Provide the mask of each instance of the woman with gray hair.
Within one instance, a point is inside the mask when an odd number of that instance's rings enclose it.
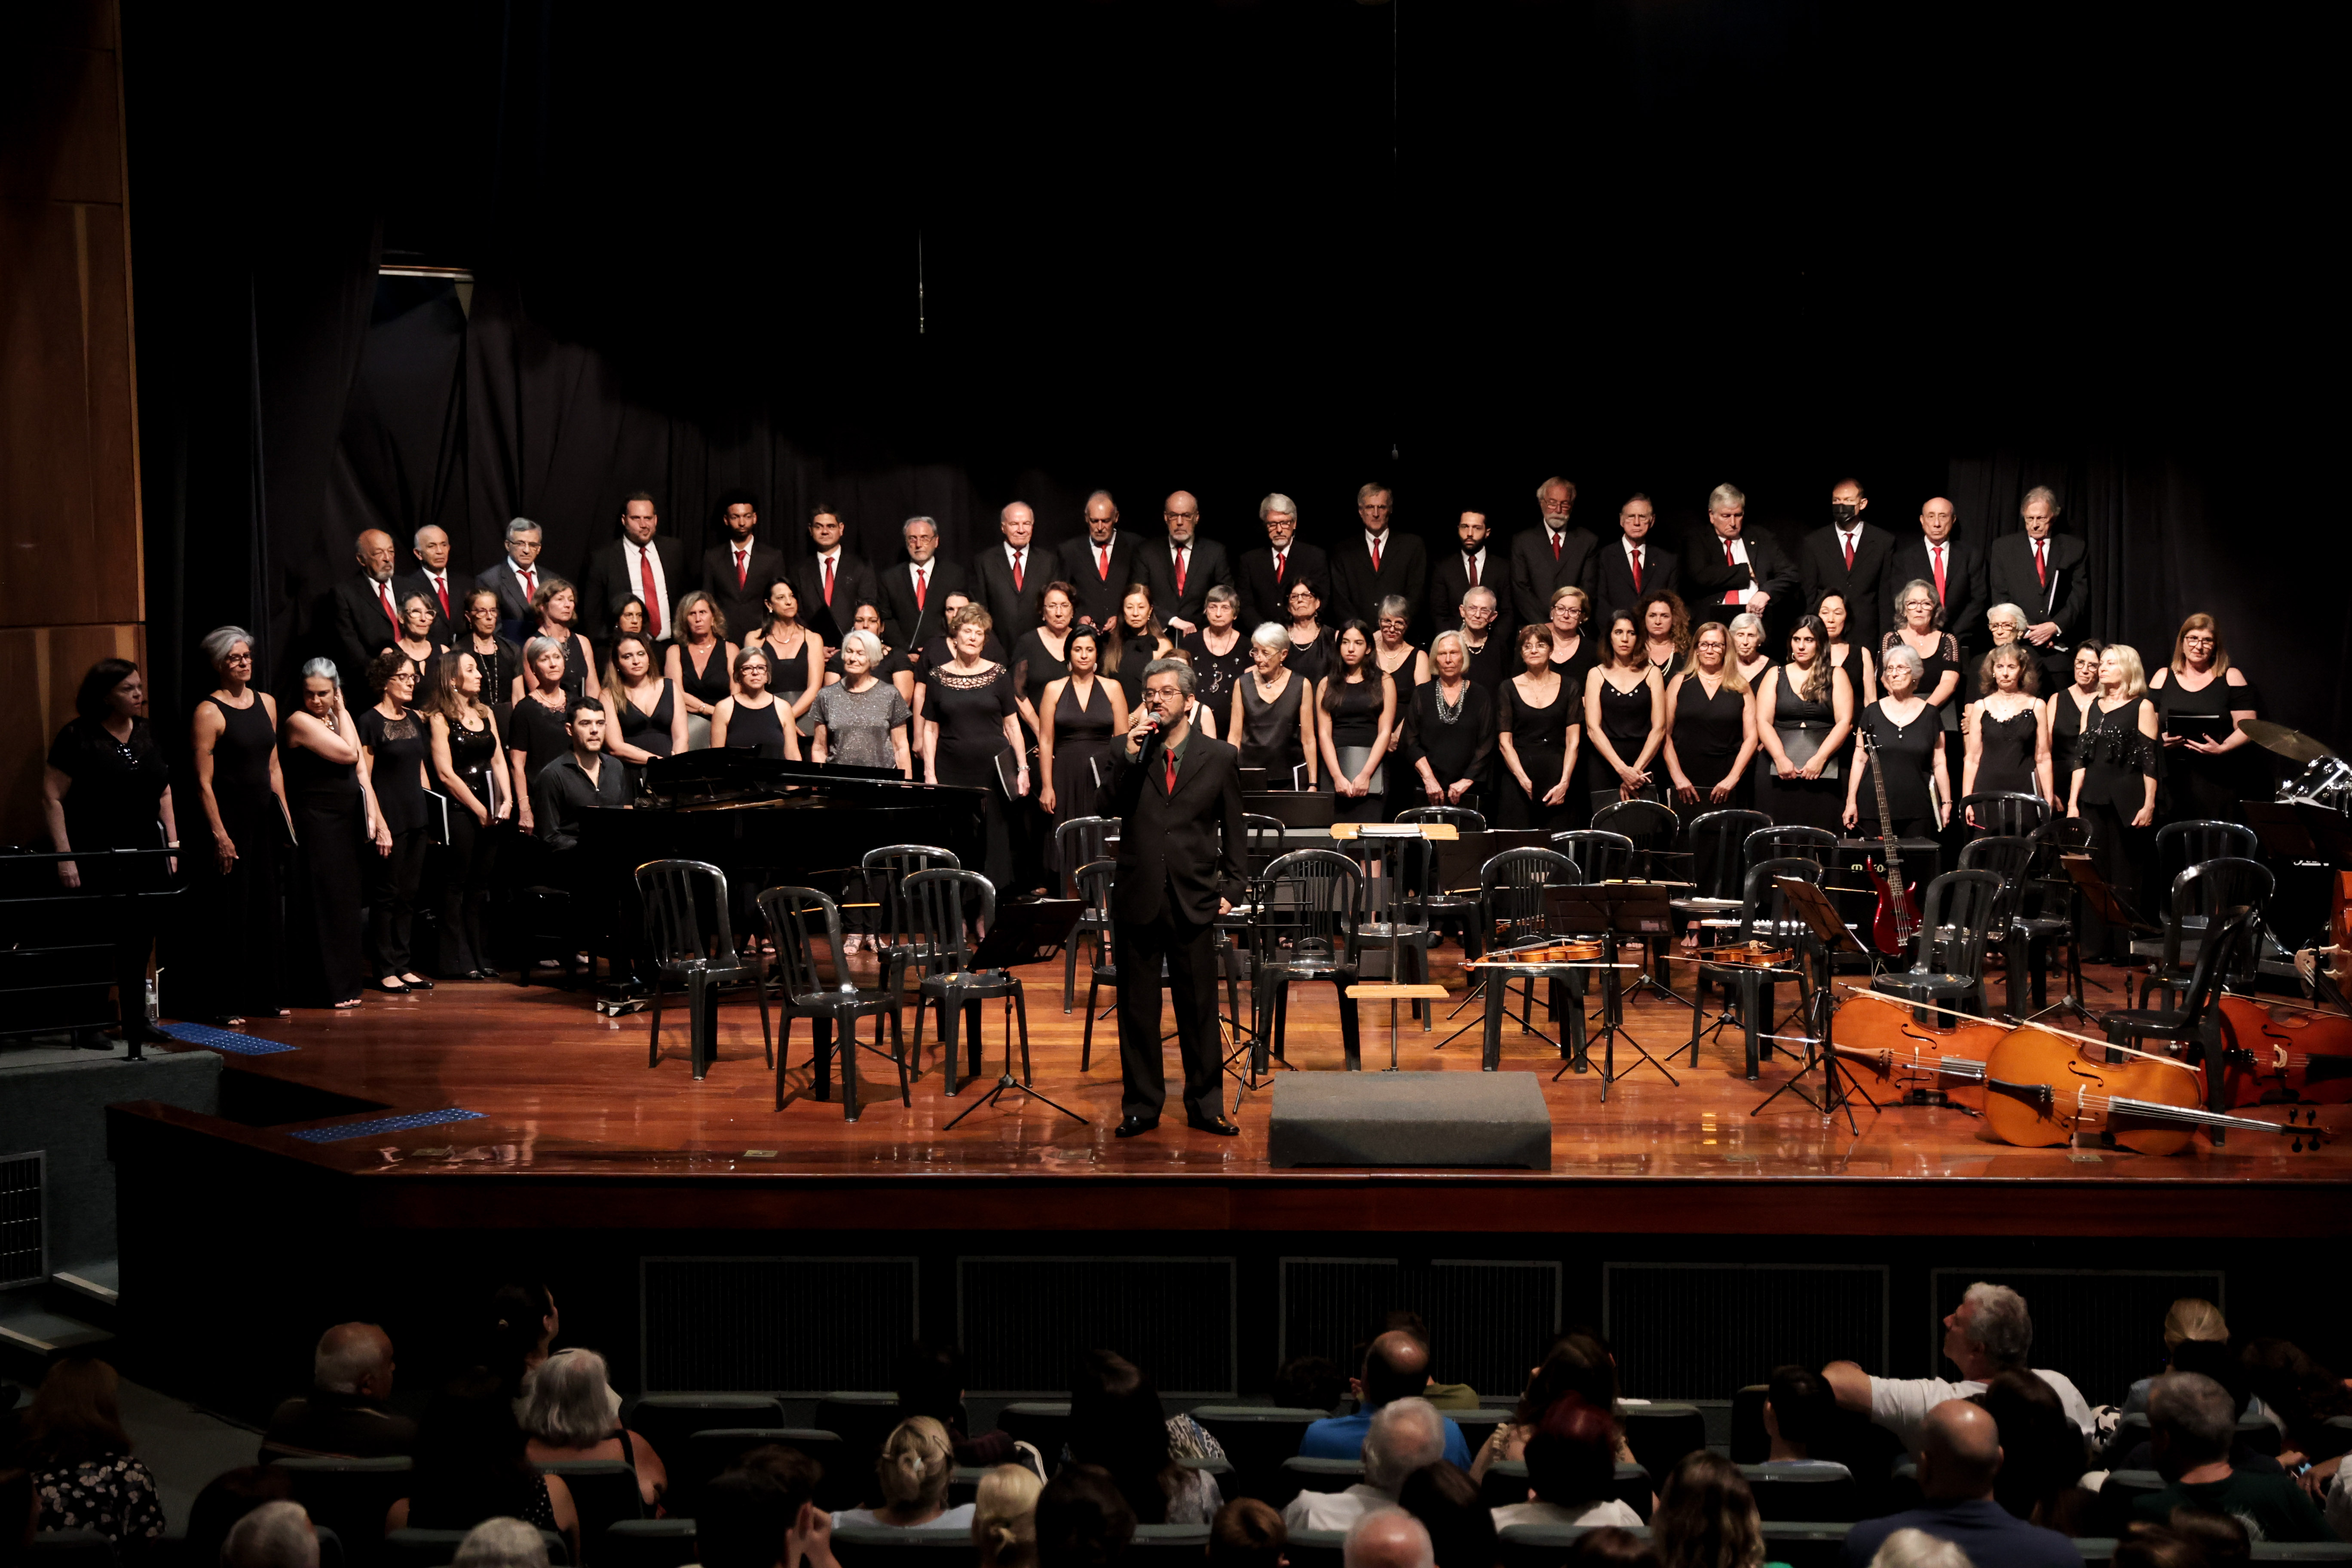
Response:
[[[525,1456],[534,1464],[588,1461],[615,1461],[630,1465],[636,1473],[641,1498],[648,1509],[659,1502],[667,1486],[667,1471],[662,1460],[644,1437],[627,1429],[620,1420],[621,1399],[609,1384],[608,1364],[599,1353],[584,1348],[554,1352],[525,1375],[516,1417],[528,1437]]]
[[[1295,647],[1289,633],[1281,624],[1270,621],[1258,626],[1249,638],[1253,670],[1234,683],[1227,735],[1241,750],[1241,766],[1267,769],[1276,787],[1301,788],[1299,769],[1304,768],[1303,787],[1315,789],[1319,774],[1312,706],[1307,700],[1309,679],[1286,666]]]
[[[320,657],[303,665],[301,706],[289,715],[283,727],[283,766],[298,847],[289,889],[291,994],[307,1005],[345,1009],[360,1006],[363,974],[362,957],[362,849],[375,837],[377,813],[354,719],[346,705],[336,664]]]
[[[550,1561],[543,1535],[536,1526],[509,1515],[487,1519],[472,1528],[457,1547],[452,1568],[549,1568]]]
[[[1874,836],[1889,833],[1901,837],[1930,837],[1942,827],[1953,797],[1939,711],[1917,691],[1926,662],[1898,637],[1888,637],[1881,676],[1888,695],[1864,707],[1855,719],[1856,742],[1846,783],[1843,826]],[[1862,809],[1861,794],[1865,777],[1874,764],[1883,779],[1891,824],[1879,822],[1874,787],[1867,812]]]
[[[844,637],[840,650],[841,679],[820,689],[810,710],[813,721],[812,757],[815,763],[891,770],[911,778],[910,709],[894,684],[881,678],[878,671],[886,651],[878,637],[868,631],[852,630]]]
[[[192,955],[180,968],[184,979],[165,1002],[176,1016],[240,1025],[248,1015],[285,1016],[284,930],[278,887],[278,854],[289,845],[290,817],[278,750],[278,716],[274,699],[254,686],[255,658],[252,634],[234,626],[214,629],[200,645],[220,683],[197,704],[192,728],[194,778],[211,843],[190,847]]]

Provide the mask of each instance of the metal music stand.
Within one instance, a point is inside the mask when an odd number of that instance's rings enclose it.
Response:
[[[1244,881],[1244,903],[1217,920],[1228,999],[1233,1016],[1229,1020],[1220,1016],[1221,1045],[1225,1047],[1222,1069],[1237,1083],[1233,1114],[1237,1116],[1245,1093],[1269,1086],[1276,1069],[1298,1071],[1296,1066],[1272,1054],[1269,1042],[1240,1014],[1237,974],[1256,954],[1265,900],[1265,886],[1255,879]],[[1246,1069],[1237,1069],[1234,1064],[1247,1057]],[[1256,979],[1252,973],[1253,997]]]
[[[1841,1109],[1848,1116],[1850,1133],[1859,1136],[1852,1101],[1857,1095],[1877,1110],[1877,1103],[1837,1061],[1832,1042],[1832,1022],[1837,1005],[1834,996],[1834,954],[1863,951],[1822,887],[1797,879],[1775,877],[1774,882],[1807,929],[1798,939],[1807,964],[1812,967],[1810,995],[1806,1000],[1807,1033],[1803,1039],[1807,1055],[1788,1080],[1750,1110],[1754,1118],[1784,1093],[1792,1093],[1818,1111],[1827,1124]],[[1819,1100],[1804,1087],[1803,1078],[1818,1062],[1823,1073]]]
[[[971,969],[1000,971],[1011,980],[1010,970],[1018,965],[1044,962],[1058,952],[1070,937],[1085,907],[1081,900],[1041,900],[1009,903],[998,909],[996,918],[971,956]],[[1035,1100],[1087,1125],[1087,1118],[1035,1090],[1029,1078],[1016,1079],[1013,1071],[1013,991],[1009,986],[1003,999],[1004,1065],[997,1085],[940,1129],[943,1133],[982,1107],[995,1103],[1008,1089],[1018,1089]]]
[[[1680,1081],[1632,1035],[1623,1019],[1624,988],[1617,977],[1621,933],[1652,938],[1672,932],[1669,885],[1654,883],[1600,883],[1555,886],[1544,889],[1548,923],[1556,931],[1573,935],[1598,936],[1603,942],[1601,1024],[1602,1102],[1606,1104],[1610,1085],[1645,1063],[1655,1068],[1677,1088]],[[1620,1074],[1613,1068],[1613,1046],[1621,1033],[1640,1058]],[[1554,1079],[1570,1069],[1565,1065]]]
[[[2104,879],[2088,852],[2070,851],[2060,854],[2060,862],[2073,882],[2072,924],[2074,935],[2068,944],[2068,993],[2058,1002],[2032,1016],[2033,1019],[2053,1012],[2072,1011],[2085,1021],[2095,1016],[2084,1004],[2085,984],[2081,967],[2080,942],[2084,909],[2095,909],[2107,922],[2143,935],[2162,935],[2163,928],[2147,921],[2127,906]]]

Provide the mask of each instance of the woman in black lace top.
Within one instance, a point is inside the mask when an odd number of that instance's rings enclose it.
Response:
[[[2125,904],[2147,916],[2161,912],[2140,908],[2141,869],[2148,856],[2158,786],[2158,720],[2154,705],[2147,700],[2145,672],[2137,652],[2127,645],[2113,644],[2100,655],[2099,694],[2086,711],[2070,787],[2068,816],[2085,818],[2093,824],[2091,852],[2095,868]],[[2110,925],[2093,910],[2084,910],[2083,937],[2085,958],[2119,959],[2128,954],[2129,931]]]

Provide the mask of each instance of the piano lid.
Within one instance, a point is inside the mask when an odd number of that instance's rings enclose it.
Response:
[[[672,805],[778,798],[789,793],[868,795],[877,788],[927,792],[952,787],[914,784],[892,770],[795,762],[762,755],[755,747],[702,748],[672,756],[656,758],[646,765],[645,790]]]

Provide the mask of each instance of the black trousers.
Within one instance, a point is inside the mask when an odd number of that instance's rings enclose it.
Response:
[[[366,945],[373,976],[379,979],[408,973],[412,968],[410,943],[412,922],[430,837],[422,826],[394,835],[389,856],[376,853],[372,844],[365,852],[369,905]]]
[[[1171,895],[1156,919],[1142,922],[1114,921],[1114,955],[1118,976],[1118,1025],[1124,1089],[1123,1115],[1154,1120],[1162,1113],[1166,1092],[1161,1035],[1160,968],[1165,958],[1184,1076],[1184,1105],[1189,1120],[1213,1120],[1221,1118],[1221,1040],[1216,1000],[1217,969],[1213,923],[1192,924],[1177,910]]]
[[[2091,856],[2094,866],[2118,898],[2142,918],[2161,922],[2169,915],[2165,891],[2151,888],[2145,901],[2142,895],[2145,868],[2152,852],[2153,829],[2128,826],[2137,804],[2127,809],[2105,803],[2089,803],[2083,805],[2082,816],[2092,823]],[[2131,932],[2106,921],[2085,901],[2080,936],[2084,958],[2114,963],[2129,956]]]
[[[489,900],[502,835],[497,825],[480,825],[470,812],[453,801],[449,810],[450,838],[441,860],[439,951],[436,968],[443,975],[461,975],[493,964],[488,934]]]

